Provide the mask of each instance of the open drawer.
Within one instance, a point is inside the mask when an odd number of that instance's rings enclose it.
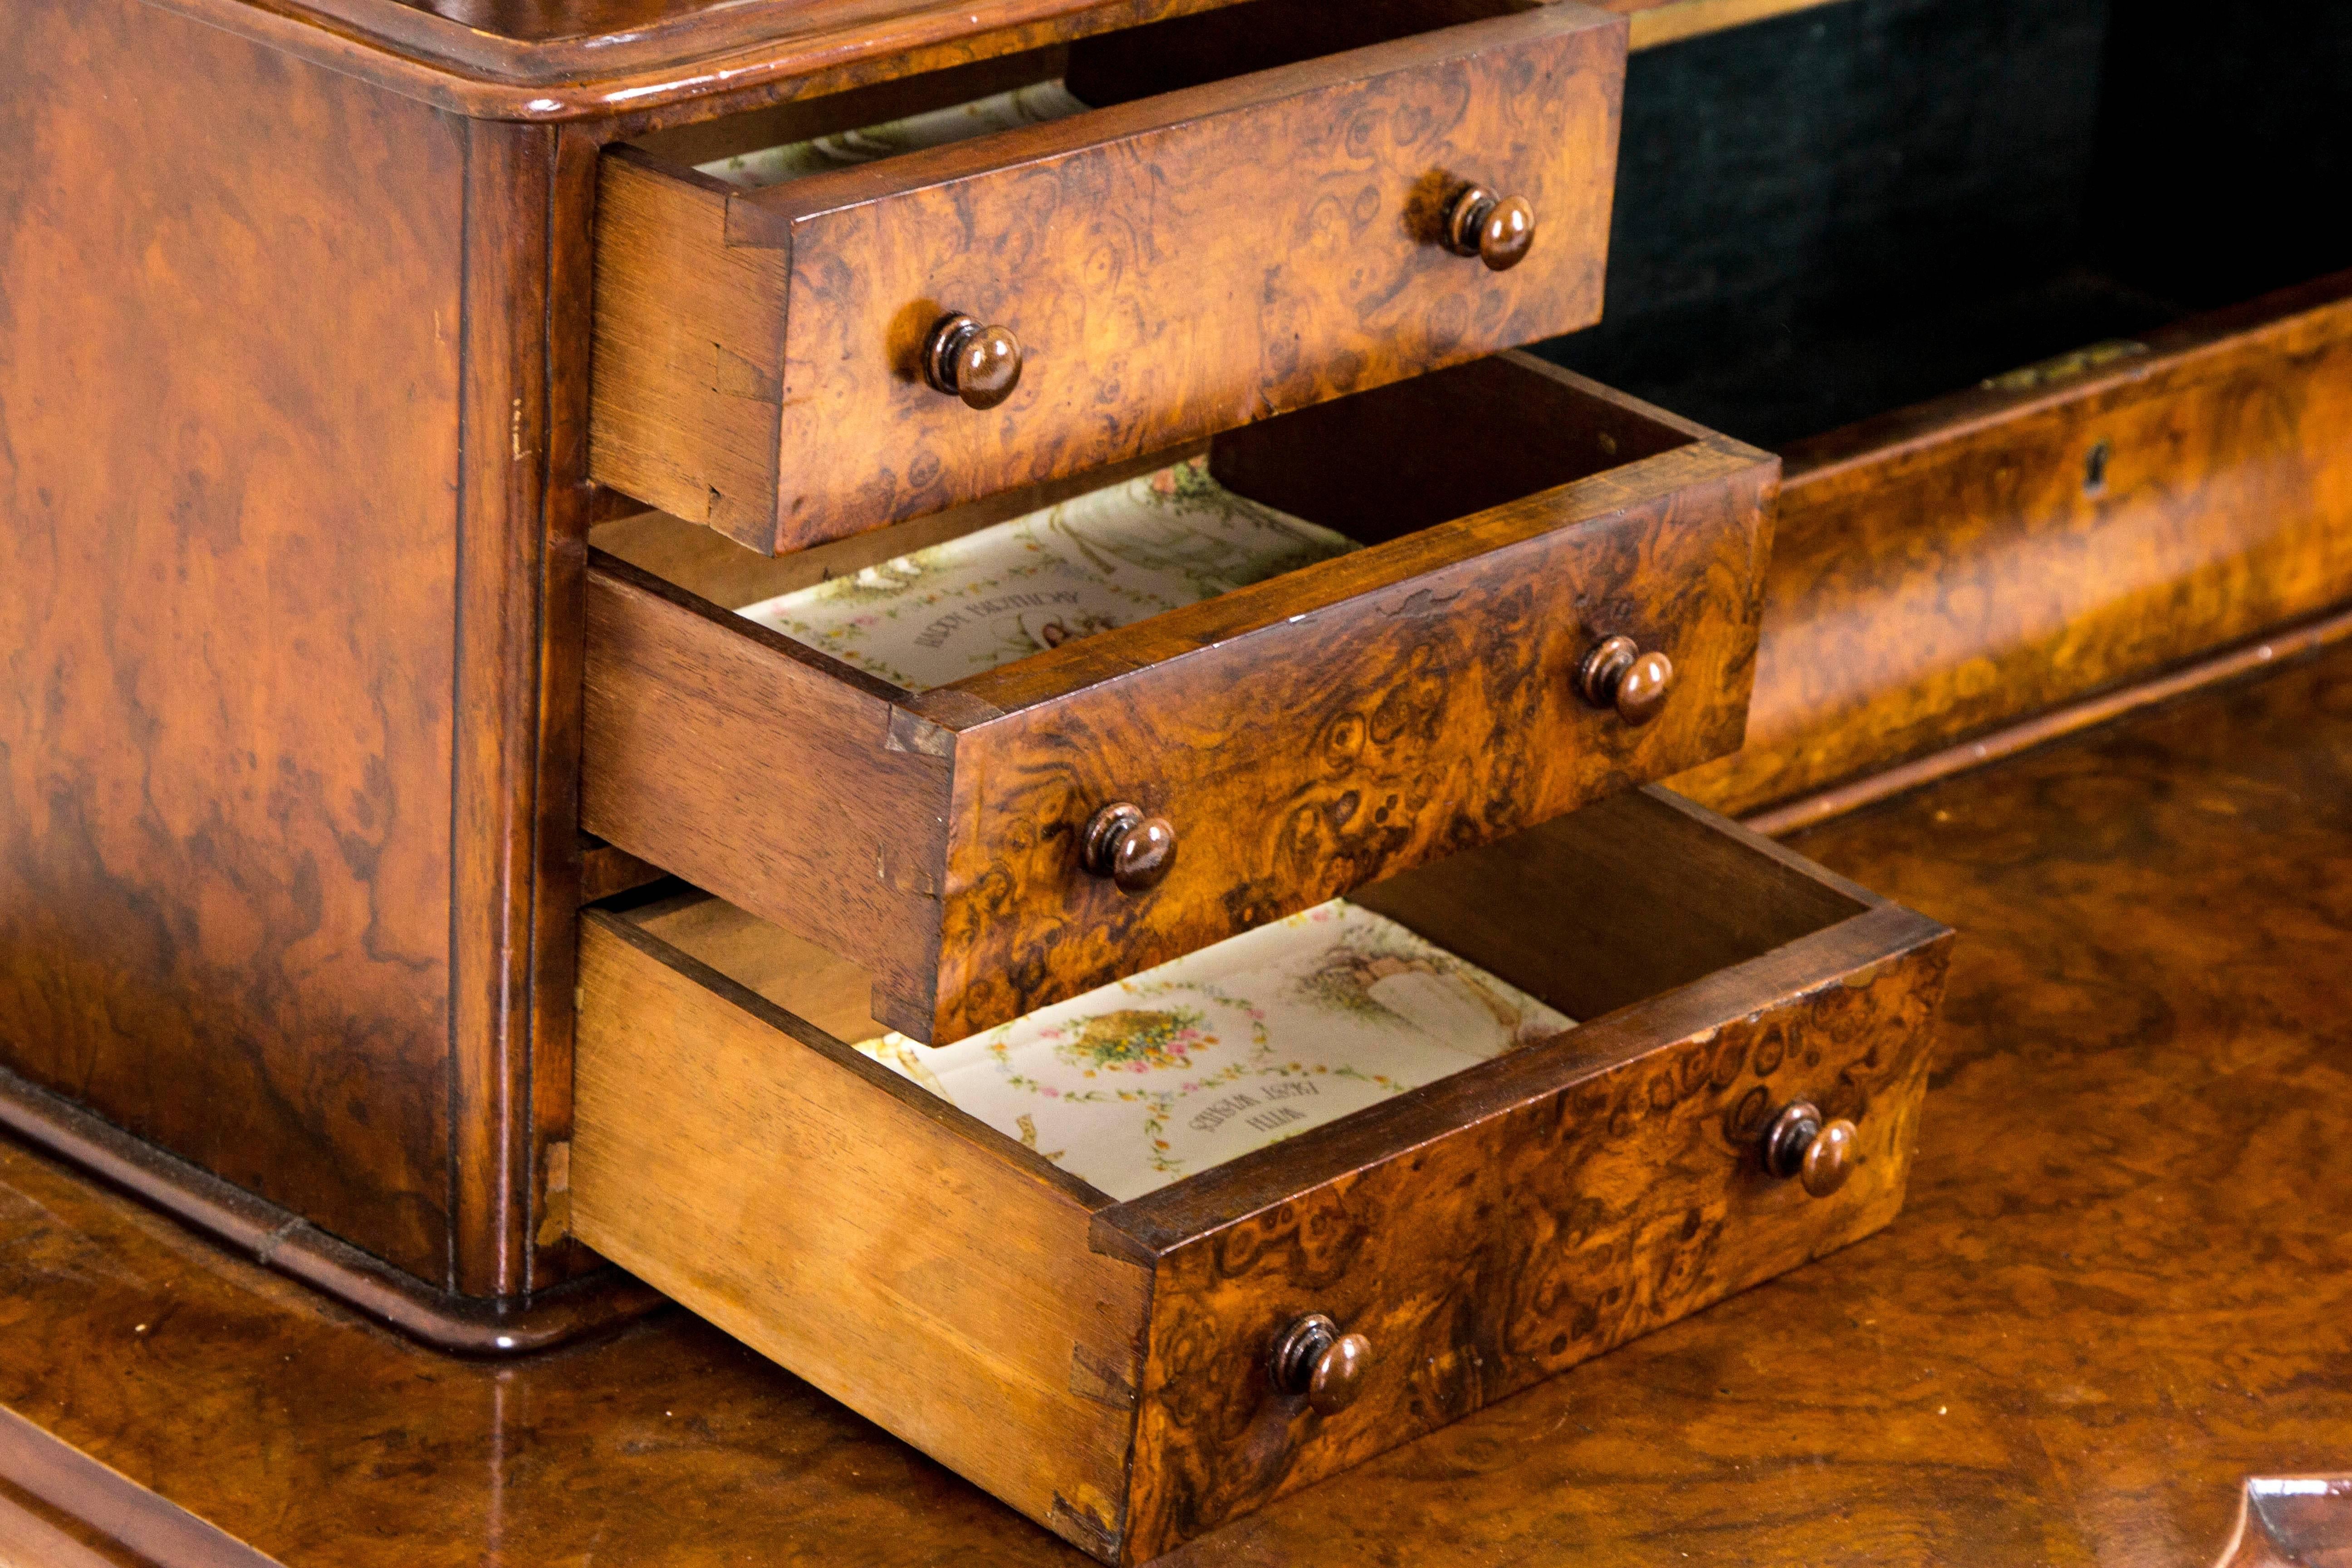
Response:
[[[1392,0],[1336,7],[1306,0],[1257,0],[1035,53],[671,133],[606,155],[599,200],[591,468],[598,482],[767,552],[786,552],[1013,487],[1082,471],[1591,322],[1600,315],[1626,37],[1623,19],[1571,4],[1527,6],[1521,0]]]
[[[872,1016],[919,1040],[948,1042],[1300,910],[1398,869],[1477,845],[1738,748],[1744,728],[1776,460],[1525,356],[1505,354],[1334,402],[1216,437],[1201,479],[1297,533],[1358,548],[918,691],[732,612],[819,574],[902,573],[901,548],[965,536],[1035,494],[772,563],[673,521],[611,524],[597,542],[638,556],[591,561],[582,820],[587,831],[822,945],[870,974]]]
[[[1107,1563],[1132,1563],[1889,1223],[1904,1194],[1950,933],[1668,794],[1643,790],[1379,884],[1352,900],[1570,1018],[1586,1020],[1121,1203],[851,1047],[873,1032],[853,974],[789,934],[710,900],[589,912],[583,919],[572,1198],[579,1238]]]

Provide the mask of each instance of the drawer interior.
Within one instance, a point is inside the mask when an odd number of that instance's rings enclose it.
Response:
[[[1455,1073],[1490,1068],[1496,1059],[1769,954],[1877,908],[1871,897],[1663,792],[1643,791],[1593,806],[1481,851],[1470,851],[1369,887],[1340,901],[938,1050],[894,1036],[867,1014],[872,978],[854,963],[714,897],[672,883],[610,901],[601,911],[781,1008],[793,1034],[847,1061],[873,1062],[988,1122],[1003,1143],[1053,1153],[1052,1097],[1144,1085],[1150,1072],[1100,1058],[1109,1033],[1085,1025],[1196,1011],[1203,995],[1227,1002],[1196,1029],[1258,1011],[1264,1051],[1224,1053],[1222,1081],[1134,1115],[1204,1120],[1201,1150],[1254,1152],[1284,1138],[1315,1137],[1343,1118],[1279,1111],[1259,1138],[1222,1121],[1285,1103],[1323,1111],[1278,1086],[1389,1070],[1403,1050],[1427,1040],[1417,1072],[1354,1100],[1373,1105]],[[1384,1010],[1369,977],[1411,965],[1456,1005]],[[1508,1012],[1508,1022],[1447,1040],[1439,1023],[1470,995]],[[1160,1177],[1105,1195],[1128,1200],[1221,1164],[1223,1157],[1160,1161]],[[985,1059],[1038,1100],[966,1090]],[[1381,1030],[1357,1030],[1346,1010],[1367,1005],[1388,1013]],[[1261,945],[1292,932],[1287,957],[1269,964]],[[1223,1062],[1206,1049],[1189,1076],[1215,1077]],[[1349,1051],[1380,1050],[1378,1065]]]
[[[1391,545],[1458,519],[1640,464],[1690,445],[1705,434],[1695,426],[1522,356],[1494,356],[1276,417],[1192,446],[1055,484],[1032,487],[785,556],[768,557],[710,531],[654,511],[607,521],[591,532],[593,545],[723,608],[803,640],[902,690],[918,691],[1047,654],[1069,640],[1134,624],[1227,590],[1313,567],[1353,548]],[[1239,532],[1271,510],[1273,531]]]
[[[1527,9],[1527,0],[1370,0],[1335,8],[1313,0],[1244,0],[1238,4],[862,88],[648,134],[633,144],[667,162],[693,167],[741,188],[758,188],[824,168],[879,160],[894,152],[940,145],[1034,123]]]
[[[2140,336],[2175,321],[2352,265],[2338,192],[2352,181],[2352,116],[2343,112],[2343,83],[2352,77],[2352,8],[2314,0],[2256,8],[2079,0],[1857,0],[1638,54],[1629,67],[1606,319],[1541,351],[1565,363],[1769,448],[2090,346]]]

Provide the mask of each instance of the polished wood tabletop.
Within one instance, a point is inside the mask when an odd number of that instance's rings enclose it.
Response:
[[[2247,1477],[2352,1469],[2352,650],[2340,649],[1944,782],[1802,835],[1800,850],[1961,931],[1908,1207],[1890,1229],[1199,1540],[1165,1561],[1192,1564],[1536,1563],[2209,1564],[2223,1552]],[[28,1422],[287,1564],[1076,1564],[1082,1558],[927,1459],[693,1319],[670,1311],[602,1342],[503,1364],[454,1361],[412,1346],[15,1146],[0,1146],[0,1401],[24,1420],[0,1435],[0,1474],[19,1486]]]

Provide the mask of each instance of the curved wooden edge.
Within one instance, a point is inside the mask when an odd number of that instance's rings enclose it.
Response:
[[[1629,16],[1632,21],[1630,48],[1638,51],[1824,5],[1833,0],[1594,0],[1610,10]]]
[[[950,6],[930,0],[774,0],[764,5],[735,5],[614,34],[530,39],[474,27],[398,0],[148,0],[158,5],[469,118],[541,122],[625,117],[650,124],[661,110],[693,103],[691,118],[1066,42],[1096,33],[1218,7],[1234,0],[996,0]]]
[[[519,1301],[461,1297],[441,1291],[320,1229],[304,1219],[152,1145],[7,1070],[0,1068],[0,1127],[40,1152],[71,1164],[260,1265],[303,1283],[429,1348],[460,1355],[502,1357],[541,1351],[629,1322],[667,1303],[667,1297],[616,1268],[609,1268]]]
[[[148,0],[152,3],[465,116],[535,122],[646,116],[697,102],[697,119],[722,100],[806,96],[1221,7],[1234,0],[999,0],[952,5],[935,0],[773,0],[763,5],[719,5],[621,31],[532,38],[472,26],[402,0]],[[1830,0],[1593,0],[1598,8],[1632,18],[1631,48],[1646,48],[1823,4]]]
[[[236,1540],[216,1527],[62,1440],[13,1411],[0,1405],[0,1479],[110,1545],[118,1546],[156,1568],[278,1568],[278,1560]],[[3,1497],[0,1502],[20,1514],[18,1528],[0,1542],[0,1560],[27,1567],[117,1562],[115,1555],[93,1551]]]
[[[1908,762],[1813,792],[1738,819],[1749,832],[1769,837],[1785,837],[1909,791],[2154,705],[2325,648],[2352,637],[2352,609],[2346,609],[2249,641],[2164,674],[2046,710],[2025,721]]]

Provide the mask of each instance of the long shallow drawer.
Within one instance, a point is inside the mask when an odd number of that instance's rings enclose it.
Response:
[[[2352,599],[2352,237],[2338,204],[2303,200],[2315,171],[2352,168],[2352,121],[2338,92],[2287,90],[2352,57],[2352,5],[2312,5],[2289,27],[2214,29],[2194,7],[2062,0],[1986,47],[1990,12],[1975,0],[1823,7],[1773,36],[1773,70],[1756,68],[1762,36],[1736,30],[1634,56],[1627,85],[1624,170],[1604,322],[1544,351],[1575,368],[1783,454],[1785,471],[1748,745],[1675,787],[1729,812],[1835,810],[1871,792],[2101,712],[2195,660],[2265,657],[2324,628]]]
[[[1744,731],[1776,460],[1532,359],[1507,354],[1230,432],[1210,445],[1206,469],[1230,490],[1363,547],[936,687],[912,691],[731,612],[809,563],[765,561],[688,528],[725,554],[695,594],[688,566],[645,556],[667,576],[599,554],[590,574],[583,823],[590,833],[824,946],[871,973],[873,1016],[922,1041],[951,1041],[1421,862],[1480,844],[1736,749]],[[1148,887],[1090,857],[1089,839],[1125,807],[1173,847]],[[1665,684],[1595,686],[1586,673],[1607,644]]]
[[[745,189],[687,162],[726,144],[698,127],[691,153],[624,147],[606,157],[598,213],[592,468],[599,482],[766,552],[796,549],[1004,489],[1080,471],[1591,322],[1600,313],[1626,37],[1623,19],[1572,4],[1417,0],[1338,8],[1295,0],[1262,0],[1087,41],[1027,61],[1063,109],[1082,111]],[[951,312],[1007,333],[1017,385],[949,394],[924,369],[938,327]],[[1533,225],[1496,235],[1486,255],[1456,253],[1455,205],[1475,187]],[[919,82],[891,88],[891,108],[922,107]],[[887,146],[887,128],[827,145]],[[849,95],[835,115],[883,112]]]
[[[1664,792],[1642,791],[1385,882],[1352,900],[1573,1019],[1586,1021],[1121,1203],[856,1049],[862,995],[826,955],[716,900],[589,912],[583,925],[572,1197],[579,1238],[1107,1563],[1132,1563],[1888,1224],[1902,1204],[1950,933]]]
[[[1900,763],[2345,604],[2352,591],[2352,272],[2088,348],[1790,447],[1749,744],[1677,785],[1739,813]],[[1865,616],[1880,633],[1858,646],[1850,629]]]

